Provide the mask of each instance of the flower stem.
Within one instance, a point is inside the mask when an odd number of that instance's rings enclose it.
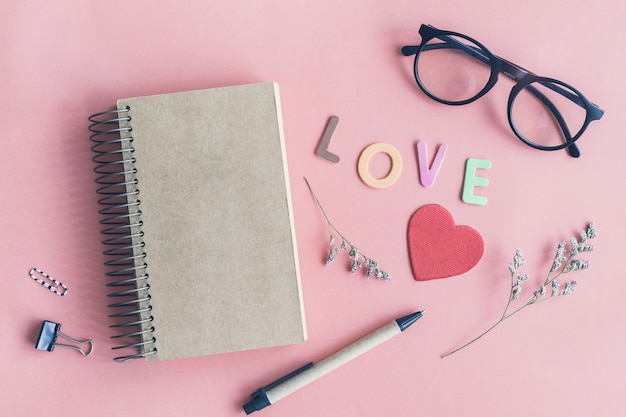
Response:
[[[364,270],[368,278],[376,277],[379,279],[389,281],[391,278],[389,274],[380,268],[377,262],[363,253],[355,246],[333,225],[316,195],[311,185],[306,177],[303,177],[316,203],[320,209],[329,227],[330,239],[330,249],[326,264],[327,266],[334,261],[336,253],[340,250],[335,244],[335,233],[342,239],[340,246],[341,250],[348,250],[348,255],[351,260],[351,264],[350,271],[353,273],[365,266]]]
[[[470,345],[480,339],[500,324],[505,320],[519,312],[525,308],[533,304],[549,299],[551,297],[541,297],[535,296],[529,300],[529,301],[510,313],[508,315],[507,313],[512,301],[512,297],[510,296],[501,318],[494,324],[489,328],[481,334],[465,344],[460,347],[453,350],[441,356],[442,359]],[[548,286],[563,273],[563,267],[555,276],[551,278],[552,272],[548,273],[548,274],[542,286]],[[512,274],[512,278],[515,276]]]
[[[334,228],[322,205],[321,204],[314,191],[307,178],[305,176],[304,179],[310,191],[322,213],[325,218],[325,219],[330,226]]]
[[[456,352],[468,346],[477,341],[487,334],[506,319],[508,317],[503,317],[481,334],[470,341],[459,347],[445,354],[441,355],[441,359],[451,355]]]
[[[352,245],[348,239],[333,225],[319,200],[307,178],[305,176],[304,179],[315,201],[323,215],[329,227],[337,233],[342,240],[346,242],[346,244],[352,246]]]
[[[576,281],[568,281],[563,290],[559,292],[559,284],[557,280],[563,275],[572,271],[586,269],[590,266],[587,261],[581,261],[575,258],[579,253],[593,251],[594,247],[584,243],[589,239],[595,238],[597,233],[592,222],[581,233],[579,242],[574,236],[570,241],[570,248],[568,257],[562,256],[566,253],[565,240],[559,244],[551,267],[545,278],[543,283],[528,301],[509,313],[508,311],[512,304],[519,296],[522,290],[522,282],[527,279],[528,275],[517,275],[519,267],[523,266],[524,262],[520,250],[516,252],[513,263],[508,265],[511,276],[511,287],[509,299],[499,320],[478,336],[461,346],[441,356],[444,358],[470,345],[480,339],[500,324],[505,320],[531,305],[551,299],[557,296],[570,294],[576,288]],[[552,293],[548,295],[547,290],[550,286]]]

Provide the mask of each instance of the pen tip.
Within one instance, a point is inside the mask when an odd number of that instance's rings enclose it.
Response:
[[[422,310],[397,319],[396,322],[398,325],[401,331],[403,331],[414,323],[420,318],[421,318],[423,313],[426,310]]]

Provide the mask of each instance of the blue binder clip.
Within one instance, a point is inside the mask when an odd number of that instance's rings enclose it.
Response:
[[[56,323],[44,320],[41,327],[36,345],[35,344],[36,349],[52,352],[55,346],[70,348],[78,351],[85,357],[90,355],[93,351],[94,345],[92,341],[88,339],[83,341],[80,341],[63,334],[60,331],[61,324]],[[66,344],[56,343],[58,336],[59,336],[78,344],[89,344],[89,350],[86,352],[77,346]]]

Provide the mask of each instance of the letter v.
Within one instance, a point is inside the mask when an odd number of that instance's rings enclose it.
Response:
[[[447,148],[447,144],[441,144],[439,145],[431,166],[428,165],[428,151],[426,142],[421,140],[417,142],[417,154],[420,183],[425,187],[429,187],[433,185],[444,159]]]

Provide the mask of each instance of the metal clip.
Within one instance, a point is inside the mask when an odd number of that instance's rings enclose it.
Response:
[[[85,357],[90,355],[93,351],[94,343],[89,339],[82,341],[77,340],[61,333],[60,330],[61,325],[60,324],[44,320],[41,327],[35,347],[40,350],[45,350],[51,353],[55,346],[70,348],[78,351]],[[67,344],[55,343],[58,336],[59,336],[78,344],[89,344],[89,350],[86,352],[77,346]]]
[[[53,278],[49,275],[41,270],[37,268],[32,268],[29,273],[30,277],[37,282],[46,288],[58,295],[62,296],[66,295],[68,291],[68,287],[59,281]],[[38,273],[42,278],[37,277],[35,273]],[[63,289],[59,290],[59,285]]]

